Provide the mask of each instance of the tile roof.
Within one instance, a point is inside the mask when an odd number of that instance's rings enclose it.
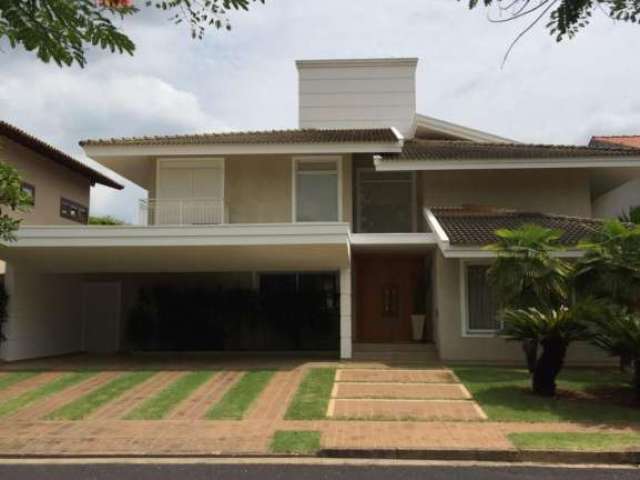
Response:
[[[612,147],[607,148],[565,145],[551,145],[512,143],[494,143],[459,140],[424,140],[414,139],[405,142],[402,153],[398,154],[383,154],[383,160],[429,160],[433,161],[452,160],[515,159],[550,158],[599,157],[640,156],[640,152],[628,148]]]
[[[4,136],[19,144],[85,176],[93,183],[99,183],[120,190],[125,187],[94,169],[47,143],[20,129],[4,121],[0,120],[0,136]]]
[[[315,143],[380,143],[395,142],[399,141],[391,128],[379,128],[377,129],[304,129],[257,131],[226,132],[182,135],[119,138],[84,140],[80,142],[80,146],[88,146],[97,145],[104,146],[115,145],[119,146],[128,145],[174,145],[197,144],[292,144]]]
[[[589,144],[590,146],[601,147],[612,147],[610,146],[619,147],[636,148],[640,149],[640,135],[621,135],[619,136],[593,136]]]
[[[580,240],[588,237],[595,233],[601,224],[601,220],[566,216],[533,212],[526,212],[513,210],[474,206],[465,206],[461,207],[434,207],[430,209],[447,235],[452,246],[482,246],[494,243],[497,239],[494,232],[499,229],[505,228],[512,229],[529,224],[536,224],[547,228],[564,231],[559,243],[567,246],[576,245]]]

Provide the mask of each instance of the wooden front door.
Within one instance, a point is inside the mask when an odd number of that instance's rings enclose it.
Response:
[[[411,314],[413,313],[414,293],[416,287],[425,274],[424,257],[403,255],[366,255],[356,257],[357,337],[357,342],[370,343],[408,342],[412,340]]]

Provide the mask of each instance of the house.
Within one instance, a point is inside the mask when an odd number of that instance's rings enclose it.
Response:
[[[22,130],[6,122],[0,120],[0,161],[17,169],[23,182],[23,190],[31,196],[32,202],[29,210],[20,214],[23,225],[66,225],[87,224],[89,213],[90,186],[97,184],[101,184],[117,189],[123,189],[121,185],[92,168]]]
[[[31,204],[28,210],[23,212],[7,212],[22,219],[21,225],[55,226],[86,225],[89,217],[91,185],[100,184],[120,190],[123,186],[99,172],[19,128],[0,119],[0,162],[14,167],[21,176],[23,190],[31,196]],[[38,301],[41,291],[28,289],[24,296],[11,287],[11,280],[7,279],[11,293],[11,304],[18,312],[22,310],[21,304],[26,305]],[[19,335],[37,335],[46,327],[36,324],[25,323],[18,326],[12,321],[5,333],[13,340]],[[0,261],[0,269],[3,284],[7,267],[4,261]],[[11,348],[8,342],[6,349]]]
[[[640,205],[640,180],[632,180],[598,198],[594,205],[594,214],[601,217],[617,217],[627,213],[630,208]],[[615,136],[593,136],[589,142],[589,146],[596,147],[619,147],[640,149],[640,135],[619,135]]]
[[[494,241],[494,229],[536,223],[564,230],[565,255],[576,256],[575,241],[596,231],[592,205],[603,195],[639,175],[640,152],[626,148],[526,144],[422,115],[416,111],[416,58],[298,61],[299,95],[299,128],[281,131],[236,132],[88,140],[80,142],[87,155],[149,191],[149,198],[140,202],[140,224],[108,227],[74,226],[23,226],[18,241],[2,252],[11,263],[7,276],[12,296],[7,343],[2,345],[3,359],[12,360],[76,351],[107,352],[132,350],[289,350],[328,351],[347,359],[369,349],[429,349],[445,361],[520,362],[520,347],[496,336],[495,308],[484,274],[493,254],[482,247]],[[604,358],[589,346],[579,345],[570,350],[570,362],[594,363]],[[422,332],[417,318],[415,340],[411,314],[427,314]]]

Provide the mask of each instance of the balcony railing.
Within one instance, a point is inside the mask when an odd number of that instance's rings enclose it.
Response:
[[[215,225],[224,223],[228,217],[224,200],[213,198],[165,199],[150,198],[152,199],[141,199],[139,205],[139,223],[142,225]]]

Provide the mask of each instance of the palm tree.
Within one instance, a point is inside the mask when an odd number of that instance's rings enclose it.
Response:
[[[498,241],[486,248],[497,253],[497,258],[488,271],[488,280],[501,308],[522,309],[534,308],[543,311],[557,308],[566,303],[569,295],[568,281],[571,269],[568,263],[552,254],[559,250],[558,243],[563,233],[536,225],[526,225],[513,230],[502,229],[495,231]],[[519,339],[522,343],[529,371],[532,375],[536,367],[540,337],[536,335],[522,335]]]
[[[627,223],[640,224],[640,205],[635,205],[637,206],[632,206],[628,208],[628,210],[622,213],[618,216],[618,220],[622,222]]]
[[[631,308],[636,307],[640,298],[640,226],[632,226],[616,220],[612,220],[604,223],[601,228],[589,241],[582,242],[578,245],[587,253],[578,261],[575,273],[575,283],[578,293],[601,298],[609,298],[613,303]]]
[[[620,357],[622,363],[633,366],[633,387],[640,398],[640,316],[636,313],[623,308],[614,308],[609,309],[609,315],[603,315],[590,320],[593,331],[591,339],[594,344],[607,352],[611,355]]]
[[[532,388],[534,393],[544,396],[554,396],[556,392],[556,378],[563,367],[568,347],[572,342],[586,339],[588,335],[588,330],[582,319],[589,307],[584,303],[570,307],[562,306],[554,309],[540,310],[536,308],[518,309],[505,309],[502,313],[502,319],[504,323],[502,334],[511,340],[525,341],[533,339],[542,347],[542,354],[536,360],[532,378]]]

